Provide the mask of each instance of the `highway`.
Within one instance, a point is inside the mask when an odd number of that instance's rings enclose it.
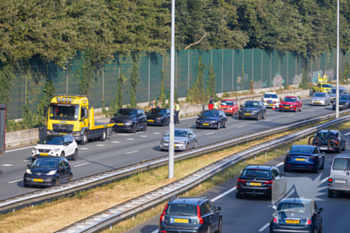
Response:
[[[129,133],[115,133],[104,142],[100,141],[90,142],[85,145],[79,145],[79,159],[76,161],[70,161],[73,171],[73,179],[79,178],[105,171],[126,166],[132,164],[166,155],[168,152],[161,152],[159,148],[159,143],[163,135],[168,129],[168,127],[149,126],[146,132],[139,132],[135,134]],[[191,127],[197,136],[198,140],[198,146],[200,146],[256,131],[265,129],[298,120],[333,112],[330,106],[309,106],[309,99],[304,99],[303,112],[281,112],[268,110],[266,119],[258,121],[254,120],[238,120],[236,116],[228,116],[229,121],[227,129],[216,130],[212,129],[194,129],[196,117],[181,119],[181,124],[175,126],[185,128]],[[0,200],[37,190],[37,188],[24,188],[22,178],[26,169],[26,165],[32,160],[30,158],[32,146],[28,147],[7,150],[4,156],[0,156],[0,168],[3,172],[0,181]]]
[[[237,177],[236,177],[215,187],[200,195],[205,196],[212,200],[216,206],[220,206],[222,209],[221,213],[223,217],[223,233],[252,233],[256,232],[269,233],[269,224],[272,218],[274,212],[271,201],[266,198],[253,197],[249,197],[241,199],[236,199],[235,194],[235,188]],[[311,198],[315,200],[318,206],[324,208],[324,212],[320,213],[323,219],[323,233],[342,233],[349,232],[349,222],[348,217],[350,213],[349,203],[350,195],[342,194],[338,194],[330,200],[327,195],[327,182],[329,173],[330,163],[337,153],[327,153],[325,156],[326,159],[324,171],[320,170],[318,174],[300,171],[296,172],[287,172],[286,175],[287,180],[293,180],[293,183],[288,182],[288,190],[292,185],[296,185],[296,192],[291,192],[291,197],[300,197]],[[158,233],[158,227],[159,215],[128,231],[127,233]],[[281,172],[283,172],[283,165],[284,155],[266,163],[268,165],[277,165]],[[341,132],[346,135],[347,141],[347,146],[350,146],[350,129],[347,129]],[[349,149],[341,153],[350,153]]]

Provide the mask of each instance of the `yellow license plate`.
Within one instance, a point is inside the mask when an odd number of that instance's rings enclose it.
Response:
[[[285,107],[283,108],[289,109],[289,107]]]
[[[286,223],[291,224],[299,224],[300,222],[300,220],[286,220]]]
[[[250,186],[261,186],[261,183],[250,183]]]
[[[123,126],[125,124],[121,123],[117,123],[118,126]]]
[[[154,122],[154,120],[149,119],[148,122]]]
[[[207,123],[203,123],[204,126],[209,126],[209,124]]]
[[[320,103],[320,101],[315,101],[315,103]]]
[[[174,219],[174,222],[177,223],[187,223],[190,221],[187,219]]]
[[[59,135],[66,135],[66,133],[59,133]]]
[[[268,104],[271,106],[273,106],[273,104]]]
[[[34,179],[31,181],[36,182],[43,182],[43,179]]]
[[[245,115],[249,115],[248,116],[252,114],[248,113],[245,113]]]
[[[40,156],[48,156],[48,153],[40,153]]]
[[[299,161],[305,161],[305,159],[303,158],[297,158],[294,160]]]

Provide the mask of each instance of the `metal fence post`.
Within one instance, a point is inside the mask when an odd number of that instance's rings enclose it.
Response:
[[[251,82],[252,80],[254,84],[254,49],[252,49],[252,75]],[[252,89],[251,91],[253,91]]]
[[[102,75],[102,97],[103,109],[105,107],[105,103],[104,92],[104,68],[105,68],[103,64]]]
[[[287,51],[287,86],[289,84],[288,80],[289,76],[289,68],[288,70],[289,66],[289,55]]]
[[[234,91],[234,49],[232,49],[232,68],[231,66],[232,70],[232,91]]]
[[[224,59],[224,55],[223,52],[224,54],[223,50],[224,51],[222,48],[222,59],[221,64],[222,62],[222,68],[221,66],[222,70],[222,78],[221,76],[222,80],[222,91],[221,91],[223,94],[223,71],[224,67],[223,62],[224,64],[223,57]]]
[[[261,50],[261,84],[262,84],[261,88],[263,88],[263,50]]]
[[[148,102],[150,102],[150,54],[148,57]]]
[[[189,78],[190,74],[189,76],[190,64],[190,50],[188,50],[188,89],[190,88],[189,85],[190,85],[189,82],[190,84]]]
[[[68,61],[66,64],[66,93],[68,96]]]
[[[272,72],[272,57],[270,53],[270,84],[269,82],[271,88],[271,83],[272,85],[271,80],[272,76],[271,78]]]

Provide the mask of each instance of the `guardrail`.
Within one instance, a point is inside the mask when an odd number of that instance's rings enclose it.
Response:
[[[158,158],[143,162],[104,172],[78,179],[68,183],[55,187],[48,188],[10,198],[0,201],[0,212],[5,213],[20,208],[33,205],[56,198],[87,189],[111,182],[111,181],[164,165],[168,164],[168,156],[163,156]],[[175,157],[175,161],[178,161],[211,152],[228,147],[254,140],[274,134],[313,123],[332,118],[336,115],[334,113],[305,119],[268,129],[255,132],[225,140],[197,148],[190,151],[176,153]],[[345,114],[350,112],[350,110],[342,111]]]

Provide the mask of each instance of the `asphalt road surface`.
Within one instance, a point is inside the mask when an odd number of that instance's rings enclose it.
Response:
[[[271,200],[259,197],[249,197],[241,199],[236,199],[235,194],[235,188],[237,177],[232,179],[207,191],[199,196],[205,196],[213,200],[216,206],[222,207],[221,213],[223,217],[223,233],[252,233],[256,232],[269,233],[269,224],[272,218],[274,211]],[[311,198],[315,200],[318,206],[324,208],[324,212],[320,213],[323,219],[323,233],[341,233],[350,232],[349,227],[349,219],[350,211],[349,205],[350,199],[350,194],[337,194],[334,198],[329,199],[327,193],[327,184],[331,160],[338,153],[326,153],[325,158],[325,166],[324,170],[320,170],[318,174],[305,171],[287,172],[286,175],[287,180],[293,180],[294,183],[288,182],[288,191],[294,184],[296,187],[296,191],[292,193],[290,197],[298,197]],[[159,215],[151,219],[127,232],[128,233],[158,233]],[[283,172],[283,165],[284,155],[266,163],[268,165],[277,165],[281,172]],[[346,135],[347,141],[347,147],[349,148],[350,144],[350,128],[341,132]],[[341,153],[350,153],[350,149],[348,149]]]
[[[105,141],[96,141],[90,142],[85,145],[79,145],[79,157],[77,161],[70,161],[73,172],[73,179],[81,178],[87,176],[151,159],[163,156],[168,153],[160,151],[159,144],[163,134],[168,130],[168,127],[154,126],[149,126],[146,132],[128,133],[115,133]],[[256,131],[270,128],[298,120],[334,112],[330,106],[309,106],[309,99],[303,99],[304,104],[302,112],[283,112],[268,110],[266,119],[258,121],[254,120],[238,120],[236,116],[228,116],[228,128],[219,130],[211,129],[195,129],[195,123],[196,117],[181,119],[180,125],[176,125],[176,128],[192,128],[198,139],[198,146],[200,146]],[[0,200],[23,194],[37,190],[39,188],[23,188],[23,175],[26,169],[26,165],[31,162],[31,150],[32,146],[27,147],[7,150],[3,156],[0,156],[0,170],[4,171],[0,176]]]

